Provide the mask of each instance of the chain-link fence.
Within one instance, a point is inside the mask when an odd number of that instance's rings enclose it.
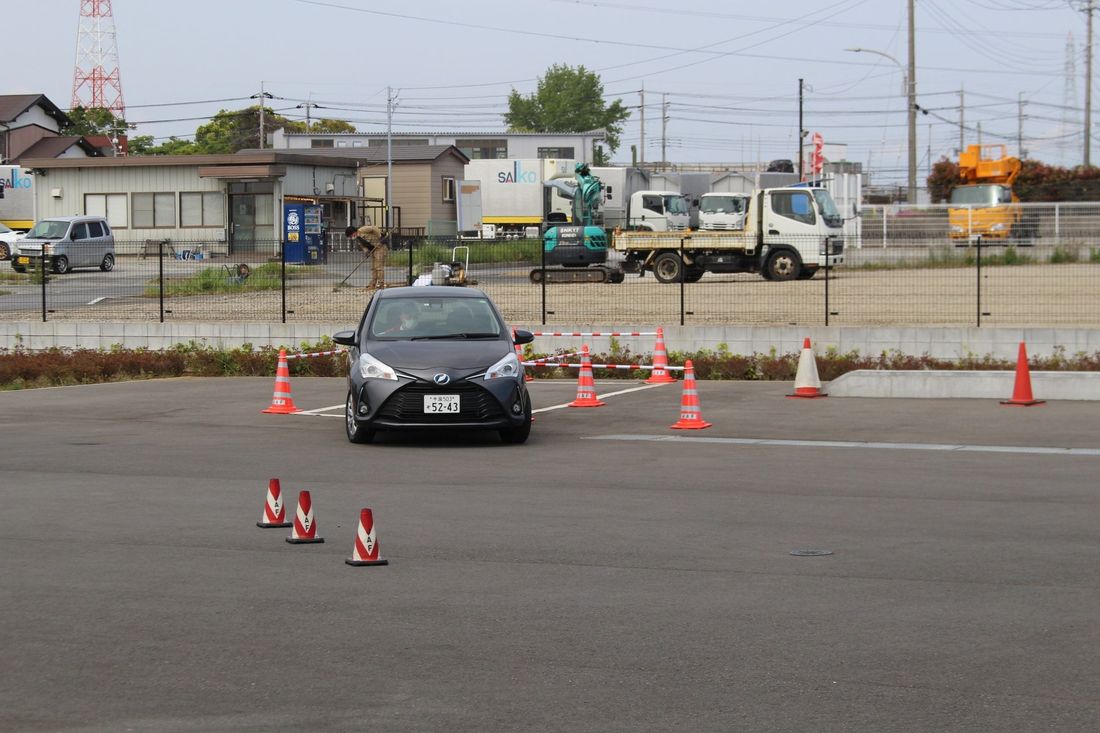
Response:
[[[561,282],[557,279],[599,279],[599,275],[558,269],[546,263],[541,240],[469,241],[410,239],[387,250],[384,268],[387,287],[420,283],[476,286],[488,292],[510,322],[532,324],[652,324],[1016,326],[1095,326],[1100,316],[1100,205],[1027,206],[1027,227],[1010,236],[951,237],[948,207],[871,207],[864,211],[861,236],[844,242],[844,264],[809,273],[806,267],[814,262],[819,238],[786,242],[804,254],[803,279],[766,279],[758,272],[721,272],[761,260],[760,249],[711,250],[707,272],[694,264],[701,251],[699,241],[670,237],[665,252],[683,259],[682,275],[660,283],[652,271],[627,273],[621,282]],[[41,277],[40,264],[33,257],[18,274],[4,263],[0,270],[0,315],[9,320],[211,322],[357,322],[371,296],[372,262],[360,250],[285,248],[278,242],[258,242],[246,256],[196,242],[117,242],[114,268],[108,272],[92,267]],[[610,264],[620,264],[613,251]]]

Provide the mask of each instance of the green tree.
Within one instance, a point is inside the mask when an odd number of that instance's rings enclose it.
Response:
[[[162,155],[181,155],[194,154],[198,152],[194,142],[180,139],[173,136],[159,145],[156,145],[153,136],[137,136],[129,140],[129,153],[133,156]]]
[[[357,132],[355,126],[343,120],[329,119],[318,119],[320,120],[311,121],[309,129],[306,131],[304,122],[291,123],[302,126],[300,130],[287,130],[297,132],[332,133],[352,133]]]
[[[618,149],[623,121],[629,117],[629,112],[618,99],[608,105],[604,98],[603,86],[598,74],[588,71],[583,65],[576,67],[555,64],[540,78],[535,93],[525,97],[513,89],[508,98],[509,111],[503,117],[512,132],[582,132],[602,128],[607,132],[606,146],[612,154]],[[596,149],[593,162],[598,165],[607,164],[609,156],[600,149]]]
[[[85,108],[81,106],[76,106],[67,113],[70,123],[61,127],[61,134],[66,135],[93,136],[100,135],[112,137],[122,134],[129,128],[124,119],[116,117],[108,108]]]

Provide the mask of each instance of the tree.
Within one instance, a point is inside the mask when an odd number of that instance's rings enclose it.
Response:
[[[1100,200],[1100,168],[1094,167],[1067,168],[1048,165],[1033,159],[1023,160],[1020,173],[1012,187],[1021,202],[1095,201]],[[958,164],[945,158],[935,163],[927,181],[928,187],[933,201],[949,201],[952,189],[965,183],[960,176]]]
[[[129,153],[133,156],[160,155],[179,155],[194,154],[198,152],[194,142],[180,139],[174,136],[159,145],[155,145],[153,136],[146,135],[129,138]]]
[[[116,117],[108,108],[85,108],[81,106],[76,106],[67,113],[70,123],[61,127],[61,133],[65,135],[94,136],[104,136],[115,138],[120,134],[124,134],[129,127],[124,119]]]
[[[503,117],[512,132],[582,132],[602,128],[607,132],[606,144],[612,154],[618,149],[622,127],[621,123],[629,117],[629,112],[618,99],[608,105],[604,99],[603,85],[598,74],[586,70],[583,65],[576,67],[555,64],[539,79],[537,90],[526,98],[513,89],[508,98],[509,111]],[[607,164],[609,156],[598,148],[594,153],[594,162],[598,165]]]
[[[357,132],[355,126],[343,120],[329,119],[321,119],[311,122],[308,131],[304,122],[292,122],[296,129],[287,129],[291,132],[337,133],[352,133]]]

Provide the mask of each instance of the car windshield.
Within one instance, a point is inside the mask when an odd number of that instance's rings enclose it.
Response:
[[[1006,187],[998,185],[971,185],[956,187],[951,194],[951,203],[961,205],[992,205],[1011,202],[1011,191]]]
[[[745,198],[738,196],[706,196],[701,200],[700,211],[703,213],[743,213]]]
[[[33,239],[62,239],[65,235],[69,226],[69,222],[63,221],[58,221],[44,220],[35,224],[26,237]]]
[[[0,224],[0,234],[5,234],[10,233],[14,230],[12,230],[5,225],[1,223]]]
[[[831,227],[838,227],[843,224],[843,220],[836,206],[834,201],[828,191],[824,189],[814,189],[813,193],[819,207],[821,215],[827,225]]]
[[[488,300],[484,298],[454,297],[402,297],[381,299],[368,326],[369,338],[381,340],[398,340],[499,338],[504,330]]]
[[[666,210],[668,214],[689,214],[685,200],[680,196],[674,196],[670,195],[664,197]]]

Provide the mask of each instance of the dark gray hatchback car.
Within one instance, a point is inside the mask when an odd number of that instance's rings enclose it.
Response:
[[[347,436],[352,443],[371,443],[377,431],[435,428],[496,429],[506,443],[524,443],[530,434],[532,405],[524,380],[524,371],[514,346],[531,342],[534,336],[527,331],[510,332],[494,304],[485,293],[474,288],[429,287],[390,288],[377,293],[368,305],[357,330],[334,333],[334,342],[349,347],[349,370],[345,420]]]

